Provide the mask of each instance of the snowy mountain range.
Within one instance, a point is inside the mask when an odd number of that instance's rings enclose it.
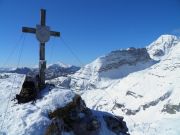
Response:
[[[16,106],[8,111],[9,113],[18,111],[20,113],[17,117],[19,119],[22,115],[22,119],[16,124],[20,127],[18,131],[7,122],[9,121],[17,121],[16,117],[9,115],[11,116],[5,122],[11,132],[8,134],[13,134],[13,131],[28,133],[22,129],[27,129],[33,133],[35,127],[44,128],[44,123],[48,121],[45,116],[47,109],[51,109],[60,104],[61,105],[70,100],[72,94],[67,93],[62,90],[70,89],[74,92],[80,94],[88,107],[94,110],[101,111],[105,111],[118,116],[123,116],[129,129],[130,135],[180,135],[180,130],[179,126],[180,120],[180,54],[180,40],[178,37],[171,35],[162,35],[160,37],[145,48],[129,48],[125,50],[119,50],[113,51],[106,55],[100,57],[73,73],[58,77],[47,81],[48,83],[52,83],[61,90],[54,89],[54,91],[48,94],[34,106],[28,104],[27,105]],[[2,104],[1,114],[3,114],[6,105],[6,99],[10,92],[13,80],[2,74],[1,78],[6,81],[0,81],[1,93],[3,98],[1,99],[5,104]],[[22,75],[18,75],[14,88],[15,89],[14,93],[18,91],[21,86],[24,76]],[[54,65],[51,73],[59,72]],[[57,96],[65,96],[60,100],[56,100]],[[106,133],[109,135],[115,135],[112,133]],[[4,115],[1,115],[0,119],[2,119]],[[105,135],[105,133],[101,133],[101,135]]]
[[[72,74],[79,70],[80,68],[81,67],[73,66],[74,65],[69,65],[59,62],[60,63],[52,64],[48,65],[46,71],[46,78],[47,80],[55,78],[62,76],[66,76],[70,74]],[[34,76],[38,74],[39,70],[38,71],[38,67],[33,68],[27,67],[21,67],[19,68],[0,68],[0,73],[12,73],[25,74],[30,76]]]
[[[91,63],[82,68],[74,74],[64,78],[60,77],[52,80],[50,82],[56,85],[72,89],[78,93],[80,93],[87,104],[87,106],[96,110],[107,111],[114,114],[124,116],[132,135],[156,135],[154,134],[163,135],[179,135],[180,133],[178,126],[180,122],[180,76],[180,40],[178,37],[171,35],[163,35],[145,48],[135,49],[137,48],[129,48],[125,50],[120,50],[114,51],[104,56],[101,56]]]

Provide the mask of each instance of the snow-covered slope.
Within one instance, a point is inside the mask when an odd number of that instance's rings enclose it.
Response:
[[[82,96],[90,107],[97,110],[102,110],[111,112],[117,115],[121,115],[125,116],[128,126],[131,130],[130,133],[134,135],[157,135],[180,135],[180,128],[178,128],[180,121],[180,73],[180,42],[175,44],[172,41],[172,45],[169,45],[168,50],[165,54],[163,59],[157,63],[143,70],[129,74],[128,76],[111,81],[111,84],[107,83],[107,87],[103,89],[92,89],[84,92]],[[153,48],[158,48],[164,46],[158,43],[157,46]],[[171,39],[175,38],[173,35]],[[165,48],[167,44],[164,44]]]
[[[1,123],[0,135],[43,135],[45,131],[45,129],[51,121],[48,117],[48,111],[53,110],[54,110],[58,107],[61,107],[71,101],[74,94],[72,91],[68,90],[64,90],[54,89],[49,93],[48,92],[43,94],[43,98],[38,100],[37,100],[36,104],[26,103],[28,104],[14,104],[17,102],[11,101],[14,96],[20,92],[21,87],[24,80],[24,75],[12,74],[0,74],[0,76],[4,77],[0,80],[0,97],[1,95],[0,101],[1,105],[0,114],[0,125]],[[8,102],[9,104],[8,109],[7,106]],[[6,113],[6,108],[7,108],[7,112]]]
[[[180,123],[180,76],[180,43],[173,47],[172,51],[168,54],[167,58],[145,70],[130,74],[130,75],[122,79],[119,79],[113,82],[114,83],[105,89],[98,89],[86,91],[84,92],[83,96],[89,107],[99,110],[105,110],[116,114],[127,115],[126,120],[131,128],[132,130],[132,134],[140,135],[145,133],[149,135],[157,134],[166,135],[170,134],[172,135],[176,135],[180,134],[180,130],[178,127],[178,123]]]
[[[69,87],[81,93],[83,98],[89,107],[96,110],[108,111],[117,115],[123,115],[127,122],[131,135],[170,135],[180,135],[180,129],[178,126],[180,122],[180,58],[180,40],[176,36],[168,35],[163,35],[147,47],[147,49],[136,49],[132,48],[125,50],[120,50],[112,52],[110,54],[98,58],[94,61],[67,78],[56,78],[55,84],[61,85],[61,82],[69,80],[70,84]],[[62,80],[64,81],[57,81]]]
[[[0,101],[1,105],[0,112],[0,135],[44,135],[47,130],[48,126],[50,125],[53,120],[54,119],[51,120],[48,114],[59,108],[66,106],[66,105],[74,100],[75,94],[73,91],[66,89],[62,89],[58,87],[56,87],[50,90],[48,89],[44,89],[41,93],[42,98],[37,99],[35,103],[18,104],[14,101],[12,100],[15,96],[15,95],[19,93],[23,82],[25,78],[25,76],[23,75],[7,73],[2,73],[4,74],[0,74]],[[115,135],[115,133],[109,130],[109,129],[106,124],[105,119],[105,115],[106,117],[113,116],[107,113],[96,111],[92,111],[94,118],[96,118],[100,123],[99,131],[96,133],[91,133],[87,135],[91,135],[104,135]],[[65,135],[75,135],[73,132],[64,132],[64,130],[61,130],[62,134]],[[124,132],[120,135],[129,135]],[[79,120],[83,120],[83,114],[81,114],[82,119]],[[117,121],[115,124],[116,124],[117,127]],[[83,124],[85,125],[85,123],[80,123]],[[76,135],[80,135],[81,134],[76,134]],[[78,121],[79,125],[80,121]],[[77,131],[80,129],[76,129]],[[83,127],[80,127],[81,128],[83,129]],[[90,130],[93,131],[93,129]],[[111,123],[113,122],[112,120]]]
[[[106,86],[102,84],[102,83],[116,79],[122,78],[133,72],[137,71],[142,70],[156,63],[155,61],[150,58],[145,48],[139,49],[133,48],[129,48],[126,50],[121,50],[113,51],[110,53],[104,56],[97,58],[96,60],[82,68],[74,74],[71,76],[71,80],[70,87],[75,90],[82,90],[95,88],[106,87]]]

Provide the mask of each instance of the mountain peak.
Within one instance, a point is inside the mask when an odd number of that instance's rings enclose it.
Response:
[[[169,53],[172,47],[176,45],[176,44],[180,42],[180,40],[177,36],[171,35],[161,35],[160,37],[148,46],[147,47],[148,52],[151,58],[155,60],[160,60]]]
[[[54,66],[58,66],[64,68],[69,68],[73,66],[71,65],[60,62],[58,62],[54,64],[49,64],[48,67]]]
[[[170,35],[166,34],[165,35],[161,35],[155,42],[162,42],[160,43],[167,42],[171,42],[175,40],[178,40],[178,37],[174,35]]]

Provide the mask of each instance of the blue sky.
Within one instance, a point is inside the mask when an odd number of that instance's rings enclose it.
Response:
[[[173,34],[180,35],[180,0],[15,0],[0,0],[0,67],[5,66],[17,66],[18,61],[20,61],[18,66],[29,66],[38,65],[39,54],[39,44],[33,34],[22,34],[21,27],[23,26],[36,27],[34,26],[40,22],[40,9],[43,8],[47,9],[47,23],[51,28],[53,30],[60,31],[63,39],[66,43],[66,46],[61,38],[51,38],[49,42],[46,45],[46,55],[47,63],[53,63],[59,61],[69,64],[80,65],[87,64],[99,56],[106,54],[111,51],[118,49],[132,47],[144,47],[163,34]],[[23,45],[21,59],[19,60],[19,53]],[[70,51],[68,47],[70,47],[74,54]],[[79,57],[78,61],[76,57]]]

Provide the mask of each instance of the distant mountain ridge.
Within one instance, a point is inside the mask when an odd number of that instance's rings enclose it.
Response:
[[[80,67],[75,66],[71,65],[67,65],[59,62],[60,63],[52,64],[48,65],[46,71],[46,78],[47,80],[55,78],[62,76],[66,76],[74,73],[80,69]],[[27,75],[34,76],[38,74],[39,70],[38,68],[20,67],[22,68],[0,68],[0,73],[6,72],[7,73],[12,73],[25,74]]]

